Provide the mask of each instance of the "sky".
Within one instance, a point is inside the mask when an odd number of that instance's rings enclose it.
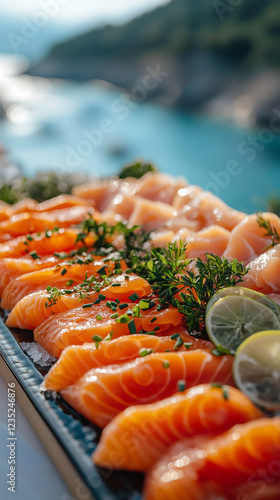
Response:
[[[171,0],[9,0],[0,0],[0,14],[5,14],[18,16],[26,16],[31,17],[41,11],[52,7],[52,16],[54,21],[59,22],[72,23],[70,24],[92,21],[97,23],[108,22],[112,22],[121,23],[147,10],[166,3]]]

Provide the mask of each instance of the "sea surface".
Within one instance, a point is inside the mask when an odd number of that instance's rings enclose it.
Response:
[[[212,191],[234,208],[248,212],[265,209],[269,198],[280,194],[280,131],[269,128],[254,130],[239,127],[208,117],[193,116],[182,111],[149,102],[148,95],[143,102],[137,102],[120,90],[103,83],[92,83],[78,84],[65,81],[51,81],[21,75],[0,80],[3,101],[7,110],[7,118],[0,120],[0,143],[9,151],[11,160],[22,167],[24,173],[29,176],[42,169],[53,169],[61,173],[84,172],[97,176],[116,174],[123,165],[138,158],[153,162],[162,171],[173,175],[186,177],[190,183],[197,184]],[[277,116],[274,123],[280,122]]]

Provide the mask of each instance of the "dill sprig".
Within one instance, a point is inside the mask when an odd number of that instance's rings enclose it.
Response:
[[[160,307],[166,307],[170,304],[177,308],[183,316],[188,326],[190,332],[204,328],[205,312],[207,304],[214,293],[221,289],[229,286],[233,286],[242,281],[244,276],[248,271],[244,264],[235,259],[230,262],[225,258],[221,258],[216,255],[206,253],[204,262],[201,258],[186,259],[186,245],[181,240],[172,244],[168,244],[167,248],[157,248],[147,252],[144,258],[140,261],[138,260],[132,268],[135,273],[143,277],[151,284],[153,292],[157,294],[159,298]]]
[[[263,228],[267,231],[266,232],[264,236],[268,236],[271,237],[271,244],[266,247],[265,250],[266,250],[275,246],[280,243],[280,236],[277,231],[275,227],[271,225],[270,221],[264,218],[261,213],[256,213],[257,218],[257,222],[259,226],[259,227]]]
[[[220,289],[236,285],[242,281],[244,276],[248,273],[248,268],[245,267],[244,264],[235,259],[230,262],[224,257],[220,257],[206,252],[204,261],[199,258],[194,259],[197,273],[191,270],[187,270],[186,274],[182,276],[180,280],[187,290],[180,293],[180,300],[176,299],[178,310],[182,313],[187,324],[190,332],[197,330],[204,325],[206,306],[213,295]]]

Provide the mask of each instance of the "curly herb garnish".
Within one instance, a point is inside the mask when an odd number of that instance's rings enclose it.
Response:
[[[268,236],[271,237],[271,244],[267,246],[264,250],[269,250],[267,249],[272,248],[278,244],[280,244],[280,236],[277,231],[275,227],[271,225],[270,221],[265,219],[260,212],[256,214],[257,218],[257,222],[259,226],[259,227],[263,228],[267,231],[266,232],[264,236]]]
[[[160,307],[174,306],[181,312],[188,326],[190,332],[204,328],[205,311],[207,304],[214,293],[223,288],[235,285],[242,281],[244,276],[248,271],[244,264],[235,259],[230,262],[225,258],[221,258],[216,255],[206,253],[204,262],[201,258],[190,259],[186,259],[186,245],[181,241],[179,241],[168,245],[167,249],[161,248],[152,249],[150,252],[146,252],[146,256],[139,261],[138,258],[132,267],[134,272],[145,278],[151,284],[153,292],[159,296]]]

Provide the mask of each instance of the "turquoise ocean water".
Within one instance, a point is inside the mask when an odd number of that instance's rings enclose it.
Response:
[[[145,102],[140,103],[127,99],[124,93],[109,87],[89,83],[81,85],[62,81],[50,82],[41,79],[35,82],[27,79],[24,85],[30,88],[26,98],[14,103],[8,111],[8,120],[0,121],[0,141],[10,152],[13,159],[20,164],[27,175],[32,175],[39,169],[54,169],[60,172],[86,172],[99,176],[115,174],[124,163],[140,158],[154,162],[161,171],[170,173],[175,176],[183,175],[191,182],[212,190],[233,207],[249,212],[265,208],[268,197],[280,194],[280,126],[278,133],[269,129],[251,130],[231,125],[211,118],[192,116],[184,112]],[[19,88],[22,84],[22,76],[19,80]]]

